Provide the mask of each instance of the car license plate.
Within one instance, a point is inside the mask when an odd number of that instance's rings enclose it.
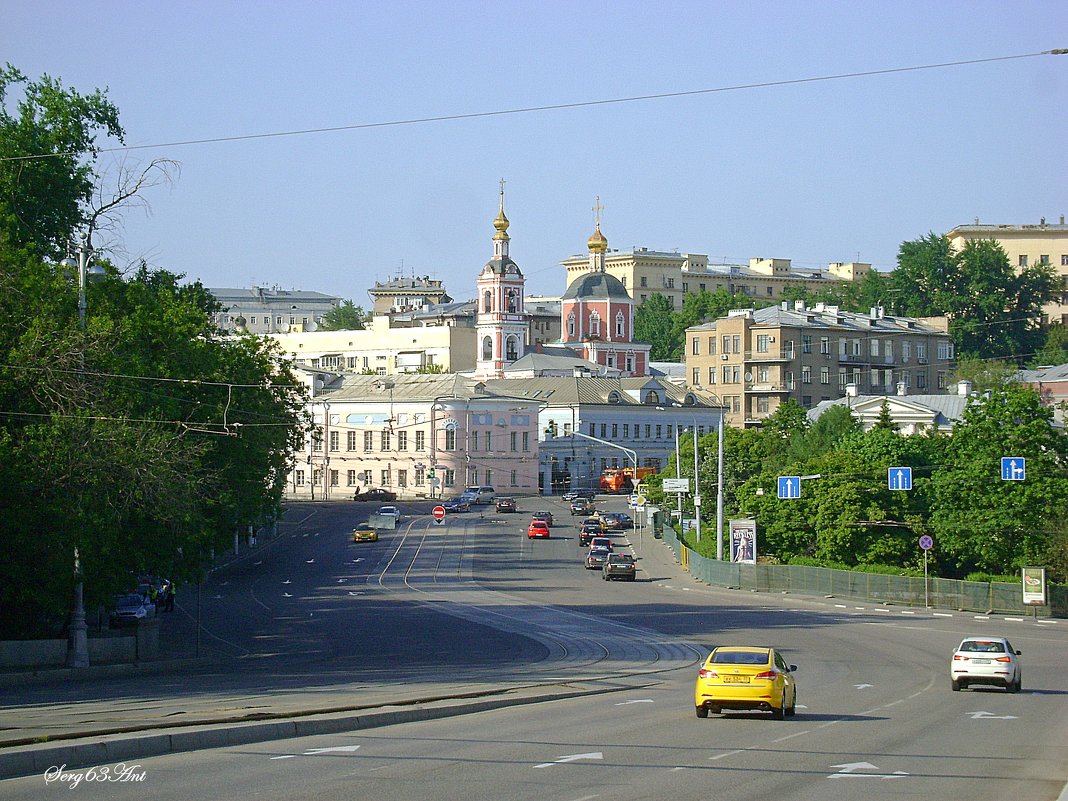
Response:
[[[987,664],[991,664],[991,660],[987,659],[972,659],[971,661],[976,664],[986,665]]]
[[[732,676],[728,675],[722,677],[724,683],[750,683],[750,677],[746,676]]]

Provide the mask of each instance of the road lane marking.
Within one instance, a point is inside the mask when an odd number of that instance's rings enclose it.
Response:
[[[738,749],[731,751],[727,752],[714,756],[707,758],[711,761],[714,761],[730,756],[742,753],[749,749]]]
[[[535,768],[542,768],[549,767],[553,765],[567,763],[579,760],[603,760],[603,753],[599,752],[590,752],[592,753],[577,754],[562,756],[551,762],[543,763],[533,766]]]
[[[794,733],[771,741],[773,743],[777,743],[785,741],[791,739],[795,737],[801,736],[809,733],[809,730]]]

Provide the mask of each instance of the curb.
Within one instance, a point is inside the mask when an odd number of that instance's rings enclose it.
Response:
[[[209,657],[169,659],[141,662],[92,665],[86,668],[40,668],[21,671],[8,671],[0,672],[0,687],[5,688],[40,684],[73,682],[82,679],[92,679],[121,677],[135,675],[153,675],[179,671],[206,666],[215,663],[214,659]]]
[[[0,780],[40,774],[53,767],[79,768],[166,754],[373,728],[403,723],[432,720],[510,707],[635,689],[633,685],[620,686],[579,688],[574,686],[553,692],[457,702],[455,698],[401,708],[341,714],[310,715],[306,712],[296,712],[287,718],[253,723],[227,723],[132,737],[124,735],[109,735],[93,742],[65,745],[43,744],[0,751]]]

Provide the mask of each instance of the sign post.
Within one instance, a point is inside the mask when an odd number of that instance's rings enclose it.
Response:
[[[919,538],[919,543],[924,555],[924,575],[925,597],[925,608],[929,608],[928,583],[928,552],[934,546],[934,541],[932,537],[928,535],[924,535]]]
[[[432,510],[432,512],[436,525],[443,525],[446,514],[446,511],[443,506],[439,505]]]

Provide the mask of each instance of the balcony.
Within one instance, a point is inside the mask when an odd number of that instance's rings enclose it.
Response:
[[[745,392],[750,393],[766,393],[770,394],[777,393],[788,393],[793,391],[796,382],[791,381],[789,382],[747,382],[744,386]]]
[[[744,354],[746,361],[759,362],[793,361],[797,353],[796,349],[781,349],[779,350],[771,350],[766,352],[756,351],[746,351]]]

